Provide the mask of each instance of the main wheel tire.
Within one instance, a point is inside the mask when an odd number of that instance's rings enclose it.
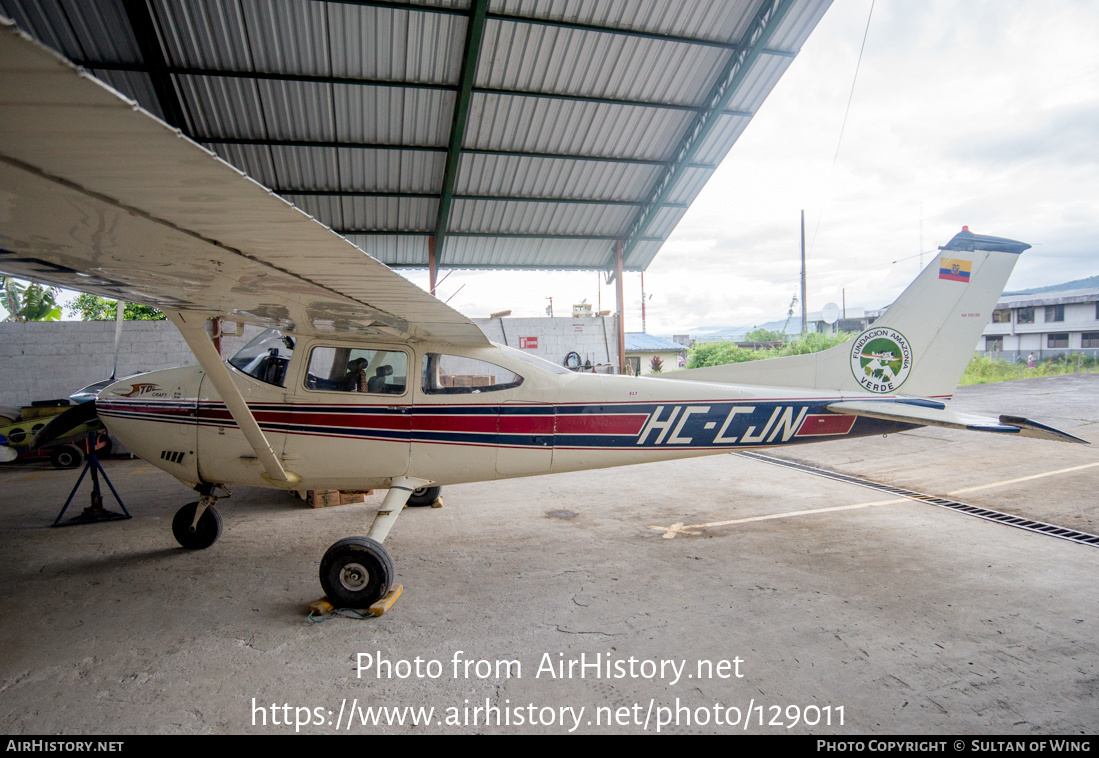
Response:
[[[406,504],[413,507],[421,507],[433,505],[439,497],[441,490],[441,486],[431,486],[417,489],[413,491]]]
[[[380,543],[367,537],[348,537],[333,544],[326,552],[320,564],[320,583],[330,602],[338,608],[366,608],[384,596],[392,585],[395,572],[391,557]]]
[[[192,502],[180,508],[174,516],[172,524],[173,535],[181,546],[188,549],[205,549],[212,545],[219,539],[222,529],[222,522],[219,511],[213,506],[207,507],[192,531],[192,524],[199,502]]]
[[[69,444],[65,444],[56,447],[51,452],[50,459],[51,463],[55,468],[62,469],[69,469],[78,467],[83,461],[84,457],[82,451],[74,445]]]

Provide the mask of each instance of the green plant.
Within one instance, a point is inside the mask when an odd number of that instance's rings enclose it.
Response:
[[[2,291],[3,305],[8,314],[5,320],[23,322],[34,321],[61,320],[61,308],[55,302],[59,292],[57,288],[44,286],[33,283],[25,284],[9,276],[0,276],[0,291]]]
[[[853,336],[849,333],[841,332],[835,334],[827,333],[814,333],[791,339],[780,346],[770,349],[756,349],[740,348],[731,342],[716,342],[697,343],[695,347],[690,349],[687,368],[722,365],[800,354],[819,352],[846,342]]]
[[[1008,361],[975,354],[971,359],[961,380],[960,385],[969,385],[1067,374],[1080,372],[1091,373],[1099,371],[1099,359],[1093,356],[1067,355],[1060,355],[1040,361],[1032,369],[1021,363],[1012,363]]]
[[[788,336],[783,332],[776,330],[770,330],[763,328],[758,328],[749,332],[744,335],[743,342],[785,342]]]
[[[82,293],[67,308],[69,314],[77,316],[84,321],[92,321],[115,320],[116,314],[117,301],[112,300],[87,293]],[[125,303],[123,320],[165,320],[164,314],[158,310],[149,306],[132,303]]]

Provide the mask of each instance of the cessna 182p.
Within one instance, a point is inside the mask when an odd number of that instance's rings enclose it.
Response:
[[[217,541],[222,525],[215,505],[220,487],[234,483],[290,489],[389,489],[367,536],[342,539],[327,550],[320,565],[322,587],[337,606],[364,607],[383,595],[394,579],[393,564],[382,543],[405,504],[429,503],[441,485],[614,466],[882,433],[932,425],[1079,442],[1078,438],[1021,417],[984,418],[947,411],[942,400],[950,397],[1018,256],[1028,244],[962,231],[874,325],[847,344],[819,354],[670,373],[661,379],[579,374],[489,341],[475,324],[53,53],[11,29],[0,30],[0,270],[61,286],[162,307],[184,336],[201,365],[142,374],[107,386],[94,405],[103,422],[129,449],[198,492],[201,498],[178,511],[172,529],[184,547],[205,548]],[[209,317],[270,327],[225,363],[214,347],[205,326]]]

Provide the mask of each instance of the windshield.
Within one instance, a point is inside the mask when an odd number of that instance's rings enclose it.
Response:
[[[554,374],[573,374],[571,370],[553,363],[545,359],[508,346],[498,345],[508,355],[519,359],[538,368]]]
[[[272,329],[263,332],[238,351],[228,362],[233,367],[246,374],[263,382],[277,386],[285,386],[286,371],[293,353],[295,343],[294,338]]]

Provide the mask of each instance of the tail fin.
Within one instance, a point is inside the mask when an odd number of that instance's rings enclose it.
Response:
[[[965,228],[943,247],[942,251],[874,324],[850,341],[825,352],[667,373],[666,378],[679,380],[800,387],[878,395],[895,394],[924,397],[951,397],[1013,269],[1019,254],[1031,247],[1027,244],[1002,238],[974,234]]]

